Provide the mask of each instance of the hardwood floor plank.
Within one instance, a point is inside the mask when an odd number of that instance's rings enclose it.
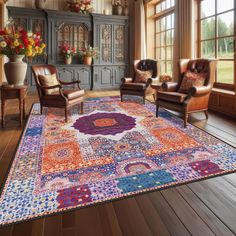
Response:
[[[14,225],[13,229],[12,236],[31,236],[32,234],[32,226],[33,222],[32,221],[28,221],[30,222],[27,222],[23,224],[18,224]]]
[[[105,203],[107,204],[102,205],[104,204],[98,206],[101,222],[103,231],[103,235],[117,236],[121,236],[122,234],[120,226],[117,218],[113,204],[114,203]]]
[[[0,228],[0,235],[3,236],[12,236],[13,228],[15,226],[8,226],[6,227]]]
[[[71,212],[63,213],[62,216],[62,227],[63,229],[72,228],[76,226],[76,220],[75,211],[69,211]]]
[[[32,234],[30,235],[35,236],[43,236],[44,234],[44,230],[45,218],[41,218],[41,219],[36,220],[32,222]]]
[[[188,204],[181,196],[177,191],[177,190],[173,188],[173,189],[162,190],[162,194],[174,210],[185,226],[189,230],[192,235],[203,235],[205,236],[210,235],[214,235],[210,228],[209,227]]]
[[[14,158],[14,156],[17,144],[18,144],[21,132],[21,130],[22,129],[18,128],[15,133],[12,137],[5,150],[0,161],[1,170],[0,173],[0,184],[2,185],[5,178],[6,174],[8,174],[8,168],[11,162],[12,158]]]
[[[101,222],[99,215],[98,207],[96,206],[92,207],[90,207],[81,209],[76,211],[75,213],[76,227],[78,233],[79,231],[80,235],[94,236],[93,235],[99,236],[103,235],[102,227]]]
[[[188,185],[190,188],[201,200],[214,213],[230,230],[236,234],[236,226],[235,222],[236,210],[236,188],[235,188],[221,177],[211,179],[200,182],[193,183]]]
[[[149,199],[147,195],[139,195],[141,196],[136,196],[135,199],[136,200],[143,215],[149,227],[153,234],[154,235],[159,235],[161,236],[170,235],[169,231],[168,230],[162,220],[152,203],[150,199]]]
[[[122,232],[122,234],[126,236],[130,235],[141,236],[145,235],[146,236],[153,235],[137,203],[134,198],[127,198],[129,199],[120,200],[116,202],[113,203],[115,210]]]
[[[236,173],[232,173],[234,174],[230,174],[223,176],[223,179],[227,181],[236,188]]]
[[[208,208],[207,207],[190,189],[185,185],[177,188],[176,189],[185,200],[195,211],[206,224],[210,227],[214,234],[219,235],[229,236],[233,236],[234,235],[214,213]]]
[[[52,236],[56,235],[58,236],[62,236],[62,215],[57,215],[48,217],[45,218],[44,231],[44,236]]]

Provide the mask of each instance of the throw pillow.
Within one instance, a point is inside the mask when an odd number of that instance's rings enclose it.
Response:
[[[192,87],[203,86],[206,78],[206,73],[199,73],[188,71],[184,74],[184,77],[182,81],[179,89],[178,92],[184,93],[188,93],[189,91]]]
[[[40,75],[38,76],[40,85],[43,86],[48,87],[52,86],[59,85],[59,82],[58,82],[56,74],[49,74],[47,75]],[[49,89],[45,90],[45,95],[48,95],[54,93],[59,93],[59,88],[55,88],[53,89]]]
[[[148,79],[152,77],[152,72],[151,70],[145,71],[143,71],[136,69],[135,77],[134,82],[137,83],[146,83]]]

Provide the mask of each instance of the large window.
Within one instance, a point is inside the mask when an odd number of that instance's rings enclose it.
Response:
[[[235,0],[201,0],[200,3],[200,35],[199,56],[206,58],[219,58],[216,77],[216,81],[215,85],[219,87],[232,88],[234,84],[235,70],[234,40],[235,34]]]
[[[164,0],[156,4],[155,9],[155,43],[155,56],[157,60],[158,58],[160,69],[160,74],[166,73],[170,75],[172,75],[173,62],[173,49],[174,27],[174,7],[175,1],[173,0]]]

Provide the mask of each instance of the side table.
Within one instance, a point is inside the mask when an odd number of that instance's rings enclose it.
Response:
[[[2,118],[1,122],[1,126],[4,127],[5,123],[5,108],[6,100],[13,99],[18,99],[19,101],[19,118],[21,126],[23,124],[23,120],[25,116],[25,101],[28,85],[16,86],[5,84],[4,84],[0,87],[1,89],[1,100],[2,104],[1,109],[2,112],[1,117]]]

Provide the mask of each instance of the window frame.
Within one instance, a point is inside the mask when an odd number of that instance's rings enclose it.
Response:
[[[165,73],[167,73],[168,72],[167,67],[168,69],[168,64],[171,63],[171,68],[172,66],[171,72],[172,70],[171,77],[173,74],[173,59],[174,41],[174,25],[171,26],[171,28],[167,29],[166,28],[157,32],[157,27],[156,25],[158,20],[160,20],[165,17],[170,16],[173,14],[173,17],[175,17],[174,13],[175,7],[176,6],[172,6],[167,9],[163,10],[159,11],[161,12],[156,13],[157,6],[163,3],[164,2],[166,2],[166,0],[162,0],[154,4],[154,10],[155,14],[153,16],[155,30],[154,28],[154,48],[155,54],[154,52],[155,57],[160,63],[163,62],[165,63]],[[165,44],[163,45],[159,45],[157,41],[157,35],[161,35],[161,33],[165,33],[166,36],[167,31],[168,32],[173,32],[173,40],[171,44],[166,44],[167,40],[167,37],[165,36]],[[159,55],[157,53],[158,49],[162,49],[163,47],[165,51],[165,59],[159,59],[157,55]],[[170,59],[167,58],[167,50],[170,46],[172,54]],[[175,0],[174,0],[174,4],[175,2]]]
[[[234,7],[235,8],[224,11],[218,13],[217,10],[217,0],[215,0],[215,7],[214,14],[206,17],[201,17],[201,0],[199,0],[198,3],[198,8],[197,15],[198,13],[198,18],[197,23],[198,21],[198,25],[197,52],[197,56],[199,57],[203,56],[201,54],[201,44],[202,42],[206,42],[210,40],[214,40],[214,47],[215,53],[214,58],[218,59],[220,61],[228,61],[233,62],[234,66],[233,75],[233,84],[224,83],[220,82],[217,82],[217,72],[216,75],[216,80],[213,87],[223,89],[235,91],[236,81],[236,4],[235,2]],[[233,12],[234,16],[234,22],[233,20],[234,25],[233,29],[234,29],[233,35],[222,36],[218,36],[218,16],[222,15],[229,12]],[[226,59],[228,58],[222,59],[218,58],[218,45],[217,40],[223,39],[225,38],[233,38],[233,42],[234,54],[233,59]],[[202,39],[202,31],[201,26],[202,21],[208,19],[212,18],[214,17],[215,22],[214,37],[205,39]]]

